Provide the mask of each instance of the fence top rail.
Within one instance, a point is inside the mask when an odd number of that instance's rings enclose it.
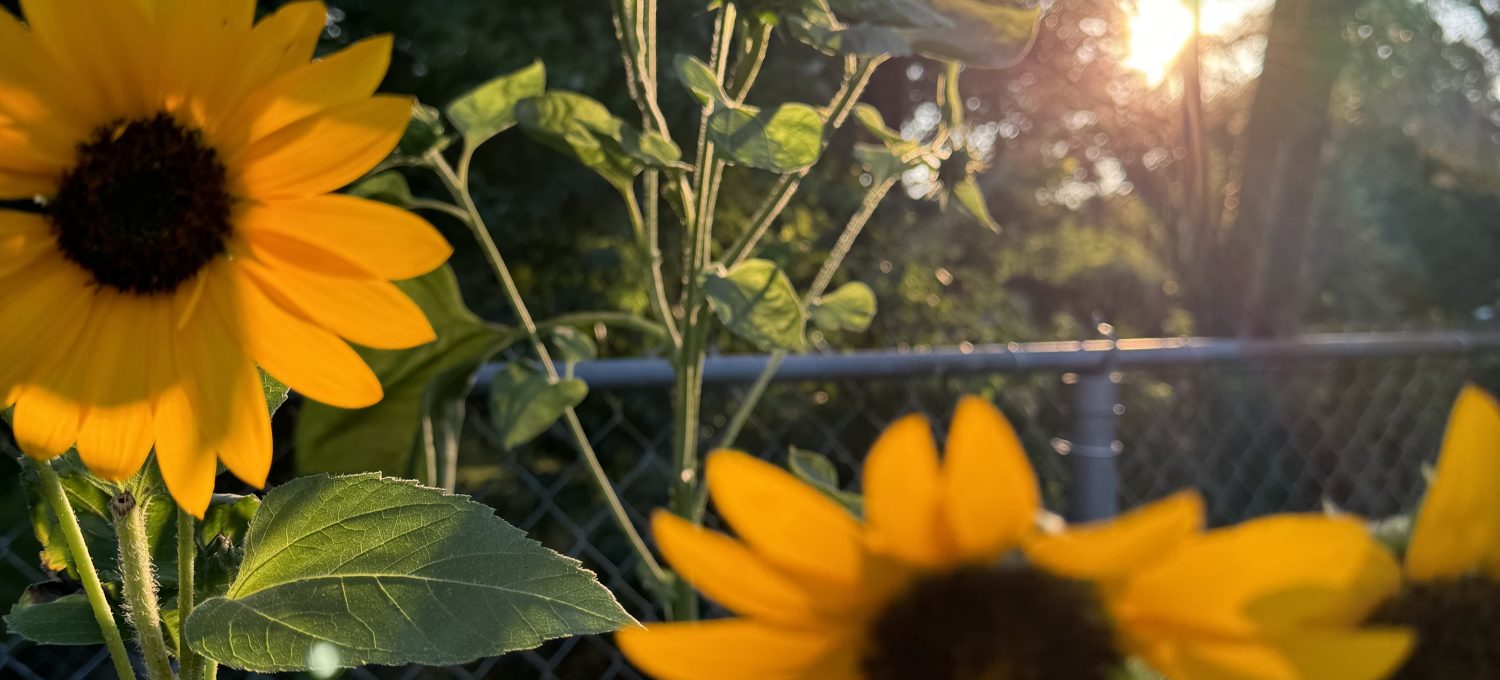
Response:
[[[1160,338],[997,344],[910,350],[864,350],[836,353],[801,354],[787,357],[773,379],[777,381],[876,379],[1045,371],[1082,372],[1124,368],[1203,365],[1213,363],[1269,364],[1322,359],[1393,358],[1426,355],[1451,355],[1500,350],[1500,331],[1492,332],[1404,332],[1306,335],[1289,339]],[[624,358],[580,362],[574,373],[595,389],[663,388],[674,384],[673,370],[668,360],[656,358]],[[709,356],[703,374],[705,385],[752,384],[770,359],[768,355]],[[489,364],[480,371],[479,386],[486,389],[498,366]]]

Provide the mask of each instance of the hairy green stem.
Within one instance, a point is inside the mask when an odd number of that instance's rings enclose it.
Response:
[[[896,178],[892,177],[872,186],[861,201],[860,207],[850,219],[818,273],[803,300],[804,305],[814,304],[827,289],[836,273],[875,210],[896,183]],[[774,352],[738,407],[719,440],[718,448],[732,448],[742,430],[787,354],[784,349]],[[698,511],[701,517],[701,503]]]
[[[504,289],[508,300],[529,338],[535,353],[551,379],[556,380],[559,376],[556,366],[538,332],[538,326],[534,321],[505,262],[473,200],[467,187],[440,154],[430,153],[428,157],[429,163],[443,181],[453,198],[464,207],[471,232],[482,248],[494,273]],[[564,415],[564,422],[609,508],[614,520],[654,579],[659,583],[667,582],[667,575],[653,555],[631,521],[578,418],[574,409],[568,408]]]
[[[681,337],[674,320],[670,303],[667,296],[662,268],[662,256],[659,245],[658,223],[655,216],[657,180],[657,171],[651,169],[647,174],[647,194],[648,208],[652,214],[650,219],[646,218],[632,190],[621,191],[627,206],[627,210],[638,245],[647,257],[646,272],[650,287],[647,297],[653,313],[666,329],[674,351],[681,347]]]
[[[145,524],[146,507],[129,491],[122,491],[109,501],[119,547],[119,567],[122,579],[122,589],[128,606],[126,614],[136,633],[150,677],[154,680],[172,680],[173,674],[169,655],[162,632],[160,608]]]
[[[59,478],[51,463],[28,458],[41,483],[43,494],[56,516],[66,545],[78,572],[88,600],[120,680],[135,680],[135,674],[130,662],[129,654],[104,591],[76,516]]]
[[[185,511],[178,509],[177,514],[178,603],[178,637],[177,644],[180,674],[184,680],[198,680],[202,659],[190,650],[184,635],[187,620],[195,605],[195,561],[197,556],[196,531],[196,518]]]

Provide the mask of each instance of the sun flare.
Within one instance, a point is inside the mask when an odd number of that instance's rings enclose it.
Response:
[[[1123,64],[1144,74],[1150,85],[1155,86],[1163,81],[1192,34],[1193,28],[1193,13],[1179,0],[1139,0],[1138,6],[1129,23],[1129,53]]]

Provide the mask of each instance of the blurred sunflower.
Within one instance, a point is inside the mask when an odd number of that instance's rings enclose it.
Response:
[[[666,680],[735,679],[903,680],[1105,680],[1118,677],[1128,656],[1138,656],[1171,678],[1364,680],[1382,677],[1402,659],[1411,642],[1404,631],[1355,628],[1377,602],[1396,588],[1392,559],[1354,521],[1305,516],[1271,518],[1204,535],[1201,501],[1191,492],[1174,496],[1111,522],[1045,535],[1035,528],[1039,499],[1035,476],[1009,423],[987,402],[967,397],[957,409],[941,464],[927,422],[915,415],[896,422],[878,440],[865,463],[865,522],[787,473],[744,454],[720,451],[709,458],[706,479],[717,508],[740,538],[705,530],[660,511],[653,521],[657,545],[681,576],[740,617],[706,622],[654,624],[616,634],[626,655],[644,671]]]
[[[0,399],[14,405],[13,427],[24,452],[40,460],[58,456],[74,445],[93,472],[116,481],[135,473],[154,446],[168,487],[183,508],[201,516],[212,492],[217,460],[245,482],[263,486],[272,457],[269,422],[256,365],[312,399],[343,407],[368,406],[382,398],[379,382],[346,341],[377,348],[406,348],[433,340],[433,331],[418,307],[389,281],[424,274],[444,262],[451,249],[428,224],[403,210],[330,193],[377,165],[403,134],[412,105],[408,98],[372,95],[388,67],[390,37],[368,39],[319,61],[310,61],[327,15],[321,2],[290,3],[256,24],[254,0],[22,0],[25,23],[0,10],[0,200],[36,198],[40,211],[0,210]]]
[[[1405,558],[1406,582],[1399,593],[1381,605],[1370,619],[1375,623],[1410,626],[1417,632],[1417,645],[1411,659],[1392,678],[1396,680],[1476,680],[1500,677],[1500,497],[1500,402],[1479,387],[1465,387],[1452,408],[1433,480],[1420,507]]]

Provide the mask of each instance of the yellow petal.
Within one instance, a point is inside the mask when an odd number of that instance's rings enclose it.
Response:
[[[1174,660],[1152,664],[1169,677],[1223,680],[1377,680],[1388,677],[1402,662],[1411,649],[1414,637],[1407,632],[1393,630],[1333,631],[1312,630],[1270,640],[1204,641],[1183,647]]]
[[[437,337],[421,309],[397,287],[389,281],[328,276],[285,265],[271,267],[247,258],[241,264],[245,273],[278,304],[356,344],[379,349],[404,349],[433,341]]]
[[[209,504],[214,488],[217,465],[214,454],[204,452],[204,439],[201,434],[185,386],[176,386],[165,392],[156,400],[154,414],[156,441],[156,459],[166,485],[175,502],[185,511],[201,519]]]
[[[1416,519],[1406,559],[1407,574],[1418,581],[1456,578],[1484,567],[1500,574],[1500,503],[1496,503],[1495,492],[1500,486],[1500,406],[1492,395],[1472,385],[1464,388],[1454,405],[1448,423],[1434,477]]]
[[[11,278],[27,286],[26,294],[0,296],[0,334],[0,355],[6,358],[0,362],[0,389],[34,377],[51,375],[52,366],[72,348],[89,317],[95,298],[91,283],[76,266],[57,258],[43,257]]]
[[[245,128],[251,144],[291,124],[324,110],[370,97],[383,79],[389,64],[392,41],[391,36],[383,35],[360,41],[321,60],[297,67],[267,84],[249,98],[236,117],[236,124]]]
[[[382,397],[382,389],[378,379],[359,356],[347,344],[332,333],[297,316],[272,300],[247,276],[237,272],[238,297],[246,318],[248,348],[257,362],[271,374],[293,389],[311,399],[340,408],[363,408],[377,403]]]
[[[657,624],[616,632],[616,641],[622,651],[633,664],[653,677],[663,680],[787,680],[805,677],[839,646],[840,639],[827,629],[804,629],[782,628],[743,619],[730,619],[697,623]]]
[[[71,87],[67,78],[58,78],[60,67],[38,44],[29,29],[7,11],[0,14],[0,120],[6,119],[21,127],[32,144],[45,148],[51,157],[70,156],[74,146],[92,125],[98,124],[97,111],[90,110],[98,107],[80,87]]]
[[[1057,534],[1038,535],[1026,545],[1025,552],[1032,561],[1053,572],[1074,578],[1094,580],[1120,578],[1160,557],[1201,530],[1204,522],[1203,501],[1198,493],[1190,491],[1179,493],[1131,512],[1115,520],[1085,525]]]
[[[908,415],[890,425],[875,443],[866,460],[863,479],[867,525],[872,549],[923,566],[934,567],[950,562],[955,554],[952,539],[941,519],[942,480],[937,451],[928,421],[920,415]]]
[[[45,255],[56,253],[54,243],[46,219],[40,215],[0,209],[0,279],[10,275],[30,266],[39,258]]]
[[[287,126],[250,146],[237,158],[230,159],[226,166],[242,169],[237,179],[243,195],[256,200],[303,197],[327,193],[358,179],[387,155],[403,134],[410,115],[411,101],[407,98],[382,95],[328,109]]]
[[[1351,625],[1363,620],[1373,608],[1400,588],[1400,570],[1386,550],[1369,537],[1362,524],[1354,519],[1307,515],[1283,515],[1249,521],[1231,528],[1213,531],[1188,541],[1130,578],[1123,588],[1109,596],[1115,616],[1129,625],[1168,627],[1197,634],[1244,635],[1264,630],[1283,630],[1313,623]]]
[[[78,87],[93,92],[103,107],[99,123],[118,118],[129,120],[147,115],[157,106],[155,73],[158,59],[154,39],[156,35],[139,6],[129,2],[98,3],[87,0],[22,0],[22,12],[38,44],[47,51]]]
[[[239,311],[238,287],[234,286],[230,265],[225,264],[209,271],[198,312],[179,336],[178,367],[196,416],[200,422],[200,432],[205,435],[206,455],[218,457],[235,475],[253,486],[263,486],[269,468],[272,451],[269,417],[259,377],[243,344],[249,332]]]
[[[29,456],[39,460],[47,460],[65,454],[76,440],[83,414],[80,406],[72,401],[39,389],[19,388],[15,395],[15,407],[11,417],[14,435],[21,450]]]
[[[947,518],[961,554],[967,559],[982,561],[993,559],[1018,545],[1031,529],[1040,504],[1036,478],[1019,439],[1010,424],[993,405],[976,397],[965,397],[957,407],[946,444],[943,469]]]
[[[860,529],[854,518],[838,505],[782,469],[739,452],[719,451],[709,456],[706,465],[706,477],[711,496],[720,513],[741,538],[762,558],[796,577],[810,579],[820,587],[852,591],[857,587],[863,565]]]
[[[108,480],[125,481],[138,471],[152,448],[154,437],[154,424],[150,402],[129,405],[90,408],[84,418],[77,437],[77,448],[81,459],[91,472]]]
[[[659,550],[678,574],[707,596],[734,613],[766,622],[810,626],[817,622],[817,594],[768,565],[738,541],[725,535],[699,527],[666,511],[658,510],[653,516],[652,528]]]
[[[198,78],[218,82],[202,105],[210,137],[217,142],[231,140],[237,150],[244,136],[230,134],[222,127],[236,119],[235,113],[241,109],[252,92],[292,69],[309,61],[327,19],[326,9],[321,2],[292,2],[284,5],[260,21],[246,34],[240,31],[231,31],[230,35],[235,38],[232,59],[225,55],[199,69]]]
[[[261,234],[272,234],[299,242],[307,247],[300,256],[275,242],[262,241],[259,245],[272,251],[273,255],[313,271],[338,274],[336,260],[341,259],[354,263],[379,278],[394,280],[411,278],[431,272],[447,260],[453,249],[437,230],[420,217],[396,207],[345,195],[325,195],[310,198],[253,206],[246,210],[241,224],[247,239],[254,241]]]

